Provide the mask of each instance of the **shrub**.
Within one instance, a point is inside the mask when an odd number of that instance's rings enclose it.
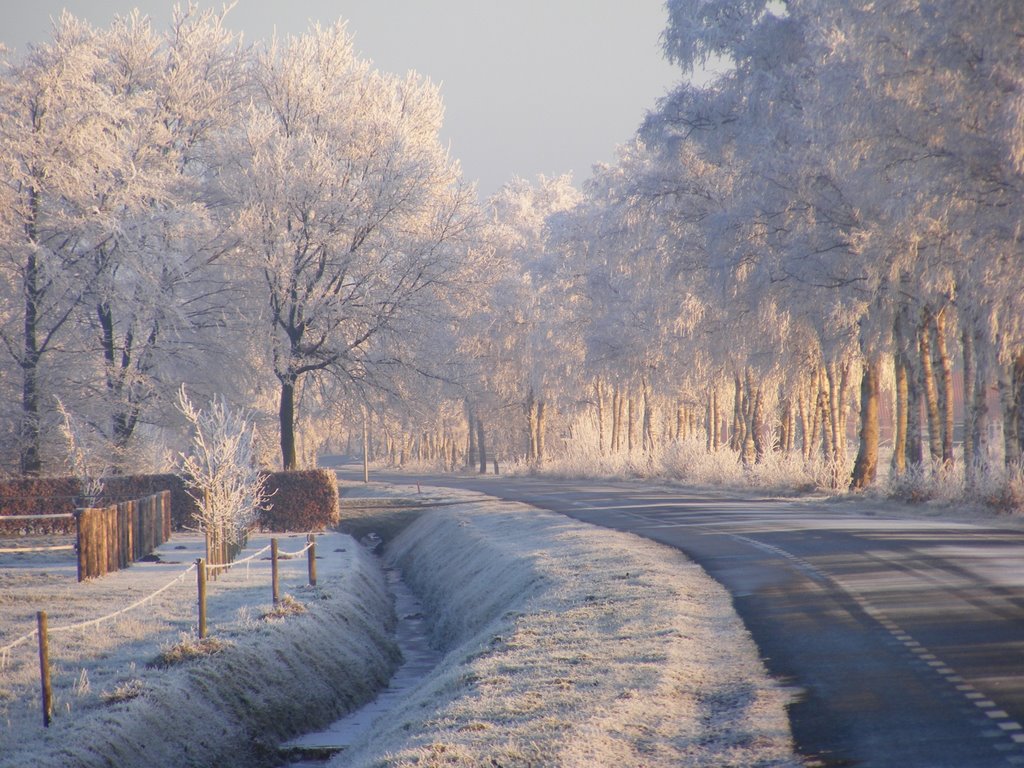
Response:
[[[326,470],[305,470],[269,473],[265,485],[269,498],[267,507],[260,516],[260,524],[263,529],[276,532],[315,531],[322,530],[338,525],[340,515],[336,475]]]

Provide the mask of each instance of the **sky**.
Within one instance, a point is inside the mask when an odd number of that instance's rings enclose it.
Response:
[[[680,80],[680,71],[662,58],[659,37],[666,23],[664,0],[287,0],[239,0],[227,16],[228,27],[241,32],[249,43],[305,32],[313,21],[328,25],[345,18],[359,52],[382,70],[399,73],[414,69],[440,84],[447,111],[442,137],[461,164],[465,178],[477,181],[484,198],[515,176],[530,179],[570,172],[578,185],[591,176],[592,164],[615,161],[615,147],[629,140],[650,108]],[[0,41],[19,54],[31,43],[48,40],[52,21],[63,9],[100,27],[135,8],[149,16],[157,28],[165,29],[175,0],[0,0]],[[199,2],[202,8],[222,8],[219,2]]]

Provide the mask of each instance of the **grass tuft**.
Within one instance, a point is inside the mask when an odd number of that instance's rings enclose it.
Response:
[[[216,637],[198,638],[190,635],[185,635],[175,644],[162,648],[159,654],[148,666],[158,668],[167,668],[215,654],[233,645],[229,642]]]
[[[276,620],[306,613],[307,609],[305,605],[291,596],[286,593],[275,606],[260,615],[263,620]]]

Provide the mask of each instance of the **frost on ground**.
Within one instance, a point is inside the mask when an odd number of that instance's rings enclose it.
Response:
[[[461,493],[463,503],[428,511],[394,540],[387,553],[422,600],[432,621],[435,642],[448,652],[444,662],[370,737],[335,758],[331,766],[734,766],[797,766],[786,714],[787,694],[767,676],[752,640],[733,611],[728,593],[676,551],[629,535],[603,530],[521,505]]]
[[[379,567],[351,538],[340,534],[318,536],[318,588],[306,587],[306,556],[281,561],[281,584],[290,596],[276,612],[272,607],[267,558],[236,566],[209,585],[209,620],[212,642],[203,645],[195,639],[195,572],[142,608],[100,626],[50,637],[56,714],[49,730],[42,727],[36,640],[12,650],[0,676],[0,768],[103,766],[243,766],[276,765],[278,741],[327,723],[367,700],[388,678],[399,660],[390,633],[393,611]],[[186,567],[201,546],[197,537],[177,536],[157,550],[161,563],[136,563],[126,570],[81,584],[75,583],[74,554],[4,554],[0,574],[0,648],[33,627],[36,609],[48,610],[51,627],[65,626],[112,612],[149,593]],[[282,538],[281,550],[300,550],[304,537]],[[266,536],[254,538],[241,558],[267,544]]]

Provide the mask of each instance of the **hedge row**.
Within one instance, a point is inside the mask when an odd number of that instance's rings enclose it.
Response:
[[[268,474],[266,488],[270,494],[269,507],[261,516],[260,523],[263,529],[273,531],[309,531],[322,530],[336,526],[340,519],[337,475],[327,470],[304,470]]]
[[[301,531],[324,530],[337,524],[340,517],[336,476],[327,470],[273,472],[267,475],[267,488],[271,495],[268,508],[261,513],[259,527],[273,531]],[[27,478],[0,481],[0,534],[35,533],[74,533],[74,520],[17,521],[17,516],[70,513],[83,504],[80,484],[77,478]],[[166,490],[170,491],[172,524],[175,530],[182,530],[193,526],[197,505],[182,477],[171,474],[105,478],[103,496],[95,505],[102,506],[147,496]]]

